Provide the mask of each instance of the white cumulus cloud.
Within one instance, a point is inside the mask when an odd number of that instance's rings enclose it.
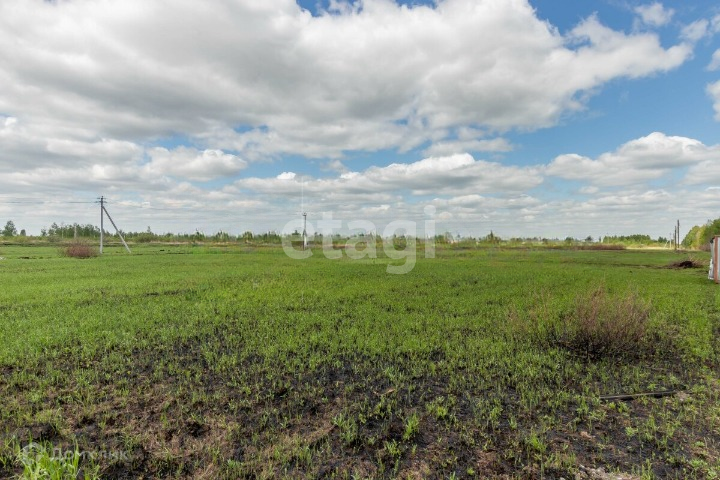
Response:
[[[712,99],[714,103],[715,115],[716,120],[720,121],[720,81],[713,83],[708,85],[707,90],[708,93]]]
[[[248,160],[291,153],[314,157],[339,157],[348,150],[410,149],[427,142],[442,142],[450,129],[478,126],[494,130],[538,128],[555,124],[562,114],[583,107],[582,97],[615,78],[638,78],[676,68],[691,56],[691,46],[680,44],[664,48],[656,34],[645,32],[627,34],[604,26],[595,16],[585,20],[566,36],[540,18],[527,0],[446,0],[431,6],[402,6],[389,0],[364,0],[315,17],[290,0],[221,0],[199,4],[191,0],[145,0],[51,2],[4,0],[0,6],[0,112],[26,119],[50,136],[92,142],[104,138],[139,143],[179,133],[195,139],[207,150],[233,150]],[[0,151],[0,163],[8,158]]]
[[[469,154],[460,154],[444,157],[431,157],[412,163],[397,163],[382,167],[372,166],[361,172],[344,172],[335,177],[319,178],[309,178],[303,181],[305,192],[318,198],[366,198],[373,195],[385,195],[390,198],[403,192],[408,192],[412,195],[465,194],[496,193],[505,194],[517,194],[540,185],[543,181],[541,169],[537,167],[525,167],[505,166],[499,163],[475,159]],[[243,178],[234,183],[242,191],[252,192],[266,195],[297,196],[300,191],[300,179],[283,175],[283,178]]]
[[[221,177],[234,176],[246,167],[247,163],[236,156],[219,150],[207,149],[203,151],[187,147],[181,147],[171,150],[160,147],[150,149],[149,154],[152,160],[143,168],[148,172],[155,175],[164,175],[184,178],[189,180],[206,181]]]
[[[655,3],[639,6],[635,8],[635,12],[639,15],[644,24],[654,27],[659,27],[667,24],[672,18],[675,12],[670,8],[665,8],[660,2],[655,2]]]
[[[711,61],[707,68],[708,70],[713,71],[720,69],[720,48],[713,53]]]
[[[697,140],[678,136],[668,136],[658,131],[647,136],[625,143],[615,151],[605,153],[594,159],[578,154],[568,154],[557,156],[548,166],[546,174],[566,179],[586,181],[596,185],[612,186],[636,184],[659,178],[675,168],[695,165],[707,160],[720,161],[720,146],[707,146]]]
[[[708,20],[704,19],[700,19],[684,27],[682,31],[682,37],[691,42],[696,42],[700,40],[706,36],[710,33],[710,28],[711,24]]]

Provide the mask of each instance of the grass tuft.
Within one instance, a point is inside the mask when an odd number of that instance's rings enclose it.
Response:
[[[654,345],[658,342],[657,333],[650,328],[650,320],[652,309],[650,302],[644,300],[636,293],[627,293],[623,295],[610,295],[604,286],[597,286],[575,297],[570,306],[562,313],[554,306],[550,294],[540,294],[525,315],[515,308],[509,310],[508,319],[509,333],[514,340],[522,344],[530,340],[538,343],[544,348],[558,347],[591,359],[610,358],[641,358],[651,355],[655,350]]]
[[[75,480],[79,478],[88,480],[100,478],[96,472],[97,468],[92,466],[84,472],[80,466],[82,455],[77,446],[71,451],[58,453],[58,449],[54,449],[49,445],[38,443],[31,443],[21,449],[18,447],[16,454],[17,460],[23,469],[21,478],[28,479],[38,479]]]
[[[76,242],[63,246],[61,249],[61,255],[67,257],[84,259],[96,257],[99,255],[97,248],[86,243],[80,242]]]
[[[649,321],[652,309],[650,303],[640,298],[638,294],[633,292],[620,296],[610,296],[604,286],[595,288],[584,295],[577,297],[571,310],[554,330],[554,342],[567,349],[591,358],[614,357],[639,357],[650,352],[650,346],[648,341]]]

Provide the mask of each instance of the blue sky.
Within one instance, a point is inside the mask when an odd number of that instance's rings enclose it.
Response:
[[[343,221],[366,220],[382,226],[395,220],[423,221],[425,206],[435,206],[438,229],[469,235],[580,237],[643,233],[667,236],[678,218],[684,229],[718,216],[720,204],[720,7],[713,2],[523,0],[365,1],[219,0],[210,2],[118,0],[49,2],[8,0],[0,4],[0,221],[8,219],[35,234],[51,223],[98,223],[95,198],[105,194],[111,211],[125,230],[232,232],[282,230],[304,205],[316,222],[324,211]]]

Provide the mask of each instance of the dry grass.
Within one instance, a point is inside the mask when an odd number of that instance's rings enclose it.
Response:
[[[78,242],[73,243],[69,244],[62,247],[60,252],[62,256],[76,258],[85,259],[95,257],[99,255],[98,249],[97,248],[86,243]]]
[[[586,293],[579,295],[565,313],[558,316],[549,294],[539,294],[531,307],[524,314],[512,307],[507,318],[508,334],[517,341],[524,342],[531,340],[539,343],[545,348],[559,347],[591,359],[614,357],[639,358],[653,353],[653,343],[658,340],[649,328],[651,305],[633,292],[622,295],[609,295],[605,286],[597,286]]]
[[[602,285],[577,298],[571,311],[564,317],[553,333],[555,343],[574,352],[593,358],[608,357],[637,357],[649,352],[648,337],[648,327],[651,310],[651,304],[643,300],[635,293],[629,293],[624,296],[610,296]]]

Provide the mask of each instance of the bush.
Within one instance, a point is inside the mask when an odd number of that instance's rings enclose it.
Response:
[[[88,244],[79,242],[74,242],[76,243],[69,244],[61,248],[61,255],[67,257],[86,259],[98,256],[98,249],[95,247]]]
[[[587,294],[577,298],[570,312],[563,317],[552,333],[554,343],[574,352],[593,358],[608,357],[638,357],[650,352],[648,327],[651,311],[651,304],[643,300],[635,293],[629,293],[624,296],[610,297],[603,286],[594,289]]]
[[[594,359],[606,357],[624,357],[637,358],[653,354],[655,350],[654,345],[658,344],[657,332],[651,332],[649,327],[651,311],[650,303],[642,299],[635,293],[628,293],[624,295],[610,296],[604,286],[599,286],[576,298],[564,314],[551,305],[551,297],[547,295],[540,295],[525,315],[512,308],[508,318],[508,327],[512,338],[521,343],[529,341],[539,343],[542,348],[561,348]]]

